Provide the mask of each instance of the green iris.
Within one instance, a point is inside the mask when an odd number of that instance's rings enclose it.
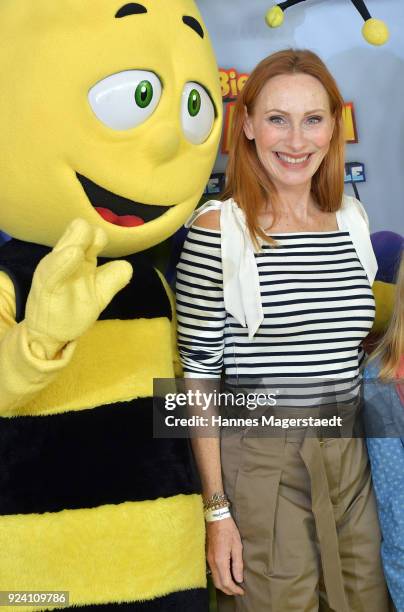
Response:
[[[201,106],[201,98],[200,94],[196,89],[192,89],[189,95],[188,100],[188,111],[191,117],[195,117],[199,113]]]
[[[150,105],[153,98],[153,87],[149,80],[142,80],[138,85],[135,92],[135,100],[137,105],[141,108],[145,108]]]

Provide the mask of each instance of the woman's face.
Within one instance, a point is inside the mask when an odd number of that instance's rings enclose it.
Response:
[[[281,75],[271,78],[265,85],[258,96],[252,116],[246,115],[244,130],[248,139],[254,139],[258,156],[272,181],[278,189],[288,187],[310,184],[312,178],[328,151],[335,122],[330,110],[327,92],[319,80],[307,74],[299,73],[290,75]]]

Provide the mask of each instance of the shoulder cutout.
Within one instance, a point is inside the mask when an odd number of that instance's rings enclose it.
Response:
[[[194,222],[191,226],[215,230],[220,230],[220,210],[210,210],[200,215]]]

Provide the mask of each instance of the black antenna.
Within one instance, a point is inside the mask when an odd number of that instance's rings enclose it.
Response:
[[[364,20],[365,21],[372,18],[363,0],[351,0],[355,7],[358,11]]]

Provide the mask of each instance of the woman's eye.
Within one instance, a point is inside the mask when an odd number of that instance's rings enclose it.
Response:
[[[275,124],[282,125],[285,121],[283,117],[279,116],[270,116],[269,118],[269,122],[273,124]]]
[[[311,116],[313,117],[308,117],[307,121],[310,125],[314,125],[319,123],[322,121],[322,117],[318,116]]]
[[[126,130],[136,127],[150,117],[156,108],[161,97],[162,87],[160,80],[153,72],[138,70],[127,70],[108,76],[94,85],[90,90],[88,94],[89,103],[97,118],[108,127],[117,130]]]
[[[211,132],[215,118],[215,109],[212,101],[206,90],[200,84],[193,82],[187,82],[182,93],[181,110],[181,121],[183,130],[186,137],[192,144],[201,144],[206,141]]]

